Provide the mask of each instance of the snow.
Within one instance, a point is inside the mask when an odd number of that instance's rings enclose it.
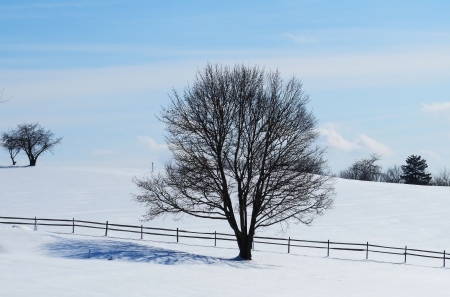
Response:
[[[103,231],[77,228],[75,234],[70,234],[72,228],[62,227],[55,228],[39,226],[36,233],[32,227],[0,225],[0,296],[252,296],[292,296],[302,294],[314,296],[429,296],[447,296],[449,270],[442,267],[442,260],[408,257],[408,264],[404,264],[402,256],[369,254],[369,260],[365,260],[365,253],[357,252],[331,251],[330,258],[324,252],[300,248],[291,248],[291,254],[286,254],[286,247],[256,245],[254,260],[249,262],[236,259],[238,252],[234,243],[219,241],[216,248],[211,241],[181,238],[178,244],[171,238],[154,237],[147,234],[142,241],[132,234],[111,232],[105,238]],[[450,221],[447,211],[450,205],[450,188],[401,185],[343,180],[338,179],[335,184],[337,195],[333,209],[317,219],[311,227],[292,225],[282,234],[278,225],[263,230],[257,235],[265,235],[303,239],[365,243],[434,250],[450,250],[450,238],[446,236]],[[130,193],[137,193],[137,188],[131,181],[132,177],[148,174],[148,170],[138,169],[84,168],[38,167],[0,168],[0,216],[9,216],[75,219],[138,225],[142,224],[139,220],[145,209],[133,201]],[[225,222],[203,220],[187,217],[177,222],[168,217],[143,224],[150,226],[210,232],[214,231],[231,233]]]

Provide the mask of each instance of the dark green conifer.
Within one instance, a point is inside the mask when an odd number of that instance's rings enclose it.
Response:
[[[406,165],[401,166],[403,172],[402,178],[406,184],[425,185],[429,185],[431,178],[431,174],[425,171],[428,166],[425,159],[422,159],[421,156],[411,155],[406,160]]]

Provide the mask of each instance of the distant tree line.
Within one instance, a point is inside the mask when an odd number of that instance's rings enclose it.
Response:
[[[1,146],[8,152],[12,162],[12,166],[17,164],[15,159],[18,154],[23,151],[28,157],[30,166],[35,166],[38,158],[42,154],[48,151],[52,153],[52,150],[54,146],[61,143],[63,137],[56,138],[52,132],[40,126],[39,123],[26,123],[17,125],[17,128],[2,133],[1,142]]]
[[[426,160],[417,155],[412,155],[406,158],[406,165],[396,165],[389,167],[383,171],[382,167],[377,162],[381,160],[381,156],[377,154],[373,154],[368,157],[356,161],[346,169],[341,171],[338,175],[339,178],[367,181],[372,181],[392,183],[400,183],[420,185],[450,186],[450,172],[445,168],[433,176],[425,170],[428,168]]]

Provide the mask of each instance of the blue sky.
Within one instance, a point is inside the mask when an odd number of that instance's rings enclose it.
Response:
[[[37,163],[54,166],[70,165],[151,167],[151,162],[160,167],[169,156],[164,143],[164,126],[154,118],[167,103],[171,89],[182,90],[208,62],[232,65],[238,63],[261,66],[273,70],[278,69],[286,80],[294,75],[302,80],[305,91],[311,98],[310,106],[319,121],[318,128],[322,134],[318,144],[328,147],[327,154],[332,170],[338,172],[356,159],[375,153],[382,154],[382,166],[402,164],[408,155],[419,154],[426,158],[432,173],[450,165],[449,138],[450,104],[450,2],[442,1],[148,1],[1,1],[0,9],[0,90],[4,89],[3,98],[13,98],[0,106],[0,128],[3,132],[22,122],[38,122],[64,138],[64,143],[55,149],[55,155],[42,156]],[[6,152],[0,152],[0,164],[6,165],[10,162]],[[26,156],[20,156],[19,162],[26,165]]]

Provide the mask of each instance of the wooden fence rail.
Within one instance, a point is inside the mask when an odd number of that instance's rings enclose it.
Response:
[[[214,246],[216,246],[218,241],[235,241],[235,235],[231,234],[214,232],[202,232],[183,230],[179,228],[175,229],[148,227],[141,225],[130,225],[109,223],[107,220],[106,223],[72,219],[59,219],[12,217],[0,217],[0,224],[27,225],[34,226],[35,232],[39,226],[71,227],[72,233],[75,233],[75,228],[83,228],[100,229],[105,230],[105,236],[107,236],[109,231],[123,232],[140,234],[141,240],[146,235],[170,237],[175,237],[178,243],[180,238],[207,239],[214,241]],[[365,252],[365,258],[369,259],[369,252],[383,254],[400,255],[404,257],[405,264],[408,256],[428,258],[441,259],[445,268],[446,260],[450,259],[444,250],[443,252],[408,248],[393,247],[364,243],[349,243],[329,241],[319,241],[272,237],[254,236],[254,240],[253,244],[259,244],[285,246],[287,247],[287,252],[290,253],[292,247],[318,249],[326,249],[328,257],[332,250],[340,251]]]

